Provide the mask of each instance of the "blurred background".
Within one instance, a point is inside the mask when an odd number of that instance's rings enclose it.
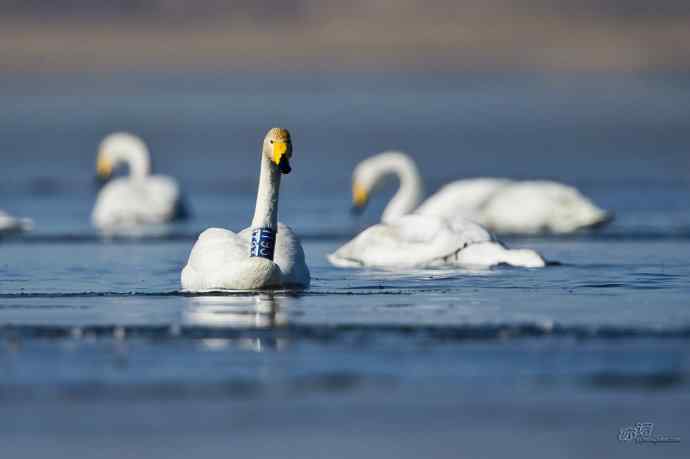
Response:
[[[563,0],[534,0],[523,2],[504,0],[431,0],[357,0],[349,2],[310,0],[199,0],[128,0],[112,1],[66,0],[48,3],[36,0],[1,0],[0,15],[3,68],[19,72],[48,71],[179,71],[261,69],[272,72],[280,70],[379,70],[383,68],[422,72],[437,70],[455,71],[522,70],[584,72],[588,71],[687,71],[690,60],[688,20],[690,16],[690,4],[680,0],[666,0],[652,4],[639,0],[614,0],[571,2]]]
[[[684,212],[690,164],[690,7],[687,2],[597,1],[445,1],[385,0],[342,2],[309,0],[251,1],[128,0],[115,2],[76,0],[53,2],[0,0],[0,156],[0,205],[14,212],[40,214],[55,231],[86,231],[93,194],[83,192],[90,187],[96,148],[102,136],[115,130],[131,130],[148,141],[158,170],[181,178],[200,214],[199,225],[229,223],[202,209],[210,200],[202,194],[240,196],[228,211],[237,210],[237,217],[250,215],[256,185],[258,144],[268,127],[282,125],[293,131],[297,172],[286,181],[283,205],[311,209],[337,229],[351,224],[342,211],[348,207],[350,171],[359,159],[388,148],[402,148],[416,157],[430,192],[449,180],[474,176],[506,176],[518,178],[551,178],[576,185],[606,208],[633,212],[628,228],[652,223],[684,229],[688,223]],[[70,212],[59,211],[36,198],[55,199],[58,194],[74,198]],[[280,217],[300,227],[290,210]],[[639,196],[641,185],[659,193]],[[376,201],[369,222],[376,221]]]

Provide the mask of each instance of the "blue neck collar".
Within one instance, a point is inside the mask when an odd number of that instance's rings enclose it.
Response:
[[[273,260],[275,250],[276,230],[269,228],[253,228],[250,249],[250,257],[260,257]]]

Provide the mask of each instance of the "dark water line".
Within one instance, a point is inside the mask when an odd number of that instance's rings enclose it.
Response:
[[[233,339],[242,338],[303,340],[321,342],[355,342],[362,346],[369,340],[377,341],[395,337],[408,339],[422,343],[434,342],[438,343],[466,341],[500,341],[529,338],[564,338],[580,340],[614,340],[647,338],[652,339],[675,339],[690,340],[690,326],[662,329],[645,327],[601,326],[574,326],[546,324],[523,323],[517,324],[445,325],[441,326],[423,325],[389,325],[351,324],[331,325],[325,324],[309,325],[289,324],[263,328],[219,327],[168,325],[142,325],[128,326],[110,325],[74,326],[44,325],[0,325],[0,339],[78,339],[84,337],[111,339],[197,339],[218,338]]]

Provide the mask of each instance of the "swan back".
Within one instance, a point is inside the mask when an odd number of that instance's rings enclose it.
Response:
[[[596,206],[576,189],[560,183],[549,181],[528,181],[517,182],[500,190],[481,211],[481,222],[490,228],[498,228],[501,232],[531,234],[544,232],[567,233],[606,221],[609,217],[608,213]]]
[[[397,268],[416,267],[433,265],[471,244],[491,240],[490,234],[480,226],[467,221],[462,228],[455,228],[446,220],[434,217],[413,214],[403,216],[390,223],[381,223],[368,228],[342,247],[328,258],[335,266],[371,266]]]

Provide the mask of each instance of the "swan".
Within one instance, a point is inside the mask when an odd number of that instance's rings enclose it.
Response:
[[[398,152],[387,152],[365,160],[355,168],[353,184],[353,200],[356,207],[363,207],[369,199],[369,195],[384,175],[393,173],[399,177],[401,187],[383,212],[382,222],[366,229],[327,257],[330,262],[339,267],[372,267],[390,269],[425,268],[456,266],[469,267],[490,267],[503,264],[519,267],[536,268],[544,267],[546,263],[542,256],[533,250],[525,249],[512,250],[496,240],[487,229],[475,222],[458,215],[451,219],[442,216],[412,213],[423,193],[421,179],[413,162],[408,156]]]
[[[13,217],[0,209],[0,236],[21,233],[30,231],[33,227],[33,223],[31,219]]]
[[[501,243],[495,240],[489,232],[481,226],[469,220],[456,219],[452,221],[439,217],[415,214],[407,214],[392,221],[376,224],[366,229],[350,241],[328,256],[328,260],[337,267],[371,267],[389,269],[428,268],[454,266],[461,267],[491,267],[503,264],[517,267],[538,268],[546,266],[546,262],[537,252],[527,249],[509,249]]]
[[[107,179],[112,175],[113,169],[122,164],[127,164],[130,176],[111,180],[100,190],[92,214],[92,222],[98,228],[105,231],[110,231],[120,228],[129,228],[144,225],[161,224],[186,217],[186,212],[181,197],[177,180],[167,176],[150,174],[151,164],[149,151],[143,140],[129,133],[120,132],[108,135],[100,144],[97,160],[97,174],[102,179]]]
[[[423,193],[422,179],[414,162],[407,154],[396,151],[387,151],[364,160],[356,166],[353,176],[353,202],[356,209],[363,208],[384,177],[388,175],[398,176],[400,188],[383,212],[382,222],[389,222],[403,215],[413,212],[452,220],[456,218],[473,220],[493,232],[504,234],[522,234],[531,235],[544,233],[567,234],[583,229],[600,226],[612,220],[612,214],[599,208],[574,188],[560,183],[545,180],[517,181],[501,178],[478,178],[455,181],[446,185],[422,203]]]
[[[251,226],[237,233],[225,229],[211,228],[204,231],[199,237],[192,249],[188,261],[181,274],[181,287],[187,291],[200,291],[233,289],[246,290],[287,288],[291,287],[304,288],[310,284],[310,273],[305,261],[304,253],[299,239],[292,229],[277,221],[279,191],[282,174],[287,174],[292,170],[289,161],[292,156],[292,144],[289,132],[281,128],[271,128],[263,139],[260,176],[255,211]]]

